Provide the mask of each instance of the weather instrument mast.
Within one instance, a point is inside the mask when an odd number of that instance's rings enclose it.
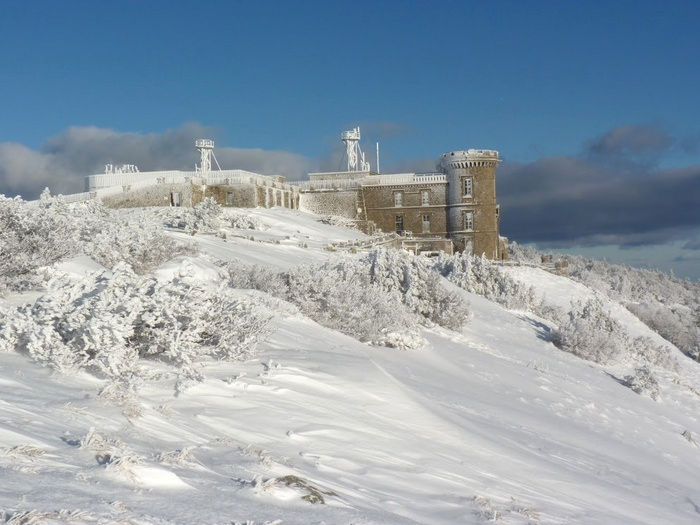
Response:
[[[347,172],[355,172],[360,171],[365,172],[370,172],[370,164],[365,160],[365,156],[360,147],[359,143],[361,136],[359,127],[354,128],[354,129],[342,132],[341,139],[346,146],[347,166]]]
[[[211,159],[213,157],[219,171],[221,171],[221,168],[213,152],[214,146],[214,140],[210,139],[197,139],[195,142],[195,147],[200,153],[200,165],[195,167],[196,171],[202,173],[207,173],[211,171]]]

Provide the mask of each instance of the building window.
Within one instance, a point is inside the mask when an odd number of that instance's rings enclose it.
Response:
[[[226,205],[229,206],[233,206],[234,202],[234,194],[232,191],[228,191],[226,195]]]
[[[404,230],[404,219],[402,215],[397,215],[395,220],[396,230],[397,233],[402,233]]]
[[[403,196],[402,192],[395,192],[394,195],[394,206],[397,207],[401,207],[402,205]]]
[[[421,193],[421,200],[422,206],[428,206],[430,203],[430,192],[427,190],[423,190]]]
[[[430,216],[429,214],[426,214],[422,215],[422,229],[423,233],[429,233],[430,231]]]
[[[472,177],[465,177],[463,180],[463,196],[466,197],[472,197],[473,179]]]
[[[178,207],[182,206],[181,205],[181,196],[180,192],[171,192],[170,195],[170,202],[171,206]]]
[[[473,229],[473,213],[472,211],[468,211],[463,213],[464,230],[468,231],[472,231]]]

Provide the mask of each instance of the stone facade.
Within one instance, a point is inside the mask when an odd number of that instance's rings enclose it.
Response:
[[[408,241],[414,251],[435,251],[437,246],[454,246],[455,250],[466,251],[492,259],[506,258],[507,250],[506,240],[499,236],[499,207],[496,200],[495,174],[499,160],[498,151],[469,149],[444,153],[438,161],[439,173],[423,174],[408,173],[385,175],[370,172],[368,164],[362,168],[367,171],[334,172],[309,174],[309,180],[288,184],[281,176],[267,176],[241,170],[206,171],[112,172],[86,177],[87,192],[79,198],[99,198],[109,207],[174,206],[194,206],[206,198],[212,198],[222,206],[243,208],[275,206],[308,211],[322,215],[340,215],[354,220],[368,234],[377,230],[400,233],[404,241]]]
[[[282,177],[273,177],[257,176],[238,182],[233,178],[216,177],[209,179],[189,177],[181,182],[163,182],[164,179],[149,181],[140,181],[116,187],[98,189],[96,193],[106,206],[116,208],[155,206],[195,206],[206,198],[211,198],[221,206],[242,208],[263,207],[269,208],[276,206],[298,209],[300,198],[299,187],[287,184]],[[149,173],[144,173],[143,176],[147,177]]]
[[[419,241],[415,251],[433,251],[434,241],[449,239],[457,251],[466,251],[492,259],[508,258],[506,240],[499,236],[499,207],[496,200],[495,174],[499,160],[498,151],[469,149],[449,152],[441,156],[438,165],[441,173],[383,175],[367,172],[339,172],[310,174],[309,180],[301,186],[301,208],[316,213],[341,215],[355,220],[370,232],[375,228],[385,232],[404,233]]]
[[[495,174],[499,160],[497,151],[489,150],[467,150],[445,153],[440,159],[439,166],[447,174],[448,192],[447,221],[448,225],[448,237],[452,239],[458,250],[468,250],[477,255],[485,254],[488,259],[503,259],[499,246],[499,208],[496,201]]]
[[[446,201],[446,183],[441,183],[428,184],[365,185],[360,188],[367,220],[374,222],[381,231],[411,232],[415,237],[447,237],[447,227],[445,211]]]
[[[359,196],[357,188],[349,190],[331,190],[308,192],[302,192],[300,195],[300,202],[299,206],[302,210],[321,215],[336,215],[353,219],[358,219],[358,200]]]
[[[151,185],[132,189],[130,186],[124,186],[121,192],[106,195],[100,198],[105,206],[112,208],[126,208],[160,206],[171,206],[177,204],[173,202],[173,197],[176,196],[181,206],[190,206],[192,202],[192,187],[189,183],[175,184],[169,184],[165,184]]]

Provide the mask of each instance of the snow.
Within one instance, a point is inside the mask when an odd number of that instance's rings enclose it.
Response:
[[[532,314],[507,310],[487,299],[456,289],[469,300],[474,319],[459,333],[437,327],[421,329],[428,345],[419,350],[406,351],[365,345],[352,338],[320,326],[290,306],[275,309],[271,337],[259,348],[256,358],[243,362],[205,362],[205,380],[175,397],[170,381],[145,381],[138,394],[140,417],[98,396],[103,381],[83,372],[57,374],[16,353],[0,353],[0,507],[6,518],[28,510],[46,514],[57,523],[67,521],[68,512],[80,513],[74,522],[189,523],[273,523],[484,523],[698,523],[700,519],[700,452],[681,432],[700,437],[700,367],[685,357],[676,384],[665,380],[660,402],[633,393],[613,377],[617,372],[558,350],[544,337],[548,327]],[[269,227],[264,232],[248,231],[256,240],[208,235],[187,236],[205,252],[199,257],[178,257],[155,270],[158,279],[168,279],[187,267],[189,275],[215,286],[222,276],[211,258],[285,269],[298,264],[324,261],[333,255],[323,249],[326,243],[364,237],[355,231],[319,223],[313,215],[279,209],[251,211]],[[594,294],[585,286],[536,268],[516,267],[506,270],[555,305],[565,306]],[[609,302],[613,315],[635,335],[658,336],[616,303]],[[81,257],[60,264],[60,269],[78,277],[96,268],[90,259]],[[301,497],[320,495],[326,504],[313,504]],[[154,373],[167,365],[155,362],[148,365]],[[9,296],[9,305],[29,299]],[[91,432],[102,437],[86,443]]]
[[[663,338],[653,331],[622,305],[605,297],[593,290],[580,283],[563,276],[553,274],[544,269],[525,266],[505,266],[502,271],[518,281],[535,287],[538,293],[547,304],[561,308],[568,309],[573,301],[585,301],[594,297],[600,298],[613,318],[621,323],[632,337],[644,336],[649,337],[658,344],[670,345]]]

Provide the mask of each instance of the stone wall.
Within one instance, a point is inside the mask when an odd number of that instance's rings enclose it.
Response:
[[[446,199],[446,186],[443,182],[435,184],[387,185],[376,186],[368,185],[362,188],[366,209],[367,219],[374,222],[378,228],[385,232],[396,231],[397,216],[403,217],[403,231],[410,231],[416,236],[447,236],[447,231],[445,203]],[[423,215],[429,216],[429,231],[423,232]],[[422,194],[425,190],[429,192],[429,202],[426,206],[422,204]],[[395,193],[401,193],[402,206],[395,206]]]
[[[204,191],[202,191],[202,186],[195,184],[192,189],[192,204],[196,205],[205,198],[213,198],[220,206],[226,206],[244,208],[251,208],[258,206],[257,197],[256,186],[251,184],[210,185],[204,186]],[[227,195],[233,193],[233,201],[232,205],[228,204]]]
[[[358,218],[358,190],[348,190],[346,191],[323,191],[307,192],[299,194],[299,209],[320,215],[336,215],[353,219]]]
[[[157,206],[171,206],[171,193],[180,193],[180,206],[190,206],[192,201],[192,195],[191,186],[188,182],[183,184],[156,184],[149,186],[106,196],[101,199],[105,206],[112,208],[127,208]]]
[[[448,200],[448,220],[447,224],[448,236],[452,238],[458,250],[468,250],[471,245],[472,252],[476,255],[484,255],[490,259],[499,259],[499,220],[497,210],[495,187],[495,175],[497,162],[492,161],[459,162],[457,167],[451,164],[446,167],[449,191]],[[463,215],[467,212],[473,212],[473,227],[472,231],[465,230]],[[472,182],[472,196],[464,196],[464,179],[471,176]]]

